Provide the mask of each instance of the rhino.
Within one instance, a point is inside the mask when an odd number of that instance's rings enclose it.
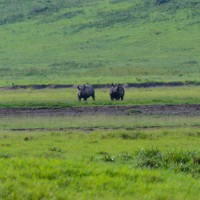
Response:
[[[119,84],[114,84],[112,83],[110,90],[110,96],[111,100],[115,100],[113,99],[117,100],[121,99],[122,100],[124,99],[125,91],[123,86]]]
[[[80,102],[83,97],[84,101],[87,101],[87,98],[92,97],[94,101],[95,99],[95,92],[93,86],[89,85],[81,85],[77,86],[77,87],[79,91],[78,92],[78,99]]]

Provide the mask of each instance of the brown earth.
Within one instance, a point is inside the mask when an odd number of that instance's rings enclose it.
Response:
[[[126,87],[140,88],[145,87],[143,88],[156,87],[174,87],[188,85],[200,85],[200,83],[196,82],[147,82],[145,83],[130,83],[122,84]],[[8,90],[25,89],[43,89],[50,88],[54,89],[65,88],[69,88],[76,87],[76,85],[68,84],[37,84],[35,85],[15,85],[4,87],[0,87],[0,90]],[[109,88],[110,86],[110,84],[93,84],[94,88]]]
[[[40,109],[18,108],[12,108],[6,109],[4,108],[0,109],[0,116],[19,115],[62,115],[95,115],[99,114],[114,115],[134,115],[138,114],[149,115],[153,114],[158,115],[200,115],[200,105],[197,104],[193,105],[182,104],[180,105],[153,105],[131,106],[99,106],[77,107],[71,107],[60,109]]]

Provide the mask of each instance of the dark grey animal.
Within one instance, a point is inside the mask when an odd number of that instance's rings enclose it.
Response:
[[[158,5],[169,2],[171,0],[156,0],[156,4]]]
[[[125,91],[123,86],[119,84],[114,84],[112,83],[110,90],[110,96],[111,100],[115,100],[113,99],[117,100],[121,99],[122,100],[124,99]]]
[[[87,98],[92,97],[94,101],[95,99],[95,92],[93,86],[89,85],[79,85],[81,86],[77,86],[78,90],[79,90],[78,93],[78,100],[81,101],[82,97],[86,102],[87,100]]]

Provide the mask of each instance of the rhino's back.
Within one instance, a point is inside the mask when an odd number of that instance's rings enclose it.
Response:
[[[115,87],[111,87],[110,90],[110,96],[112,100],[114,99],[119,100],[120,98],[123,99],[125,92],[124,87],[120,85],[119,84],[118,88]]]
[[[94,90],[93,86],[89,85],[86,85],[86,86],[83,92],[82,91],[82,96],[85,97],[89,97],[94,95]]]

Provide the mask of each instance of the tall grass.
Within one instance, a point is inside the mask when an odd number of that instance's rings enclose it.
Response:
[[[0,145],[1,149],[0,156],[0,195],[1,199],[39,199],[43,198],[54,199],[92,199],[128,199],[132,198],[143,199],[153,199],[157,198],[174,199],[197,199],[200,187],[199,180],[199,133],[198,129],[177,129],[144,130],[136,131],[96,131],[88,133],[81,131],[50,131],[22,132],[0,131]]]
[[[6,160],[0,166],[1,172],[7,176],[1,177],[4,183],[0,182],[0,195],[2,199],[60,199],[117,199],[128,199],[132,198],[141,199],[153,199],[157,198],[172,199],[192,199],[196,200],[198,195],[199,187],[199,181],[193,179],[189,176],[185,176],[181,174],[171,174],[167,171],[163,171],[133,170],[131,168],[123,166],[99,165],[92,163],[87,163],[71,162],[63,160],[51,159],[53,160],[45,160],[29,159],[25,160],[16,159]]]

